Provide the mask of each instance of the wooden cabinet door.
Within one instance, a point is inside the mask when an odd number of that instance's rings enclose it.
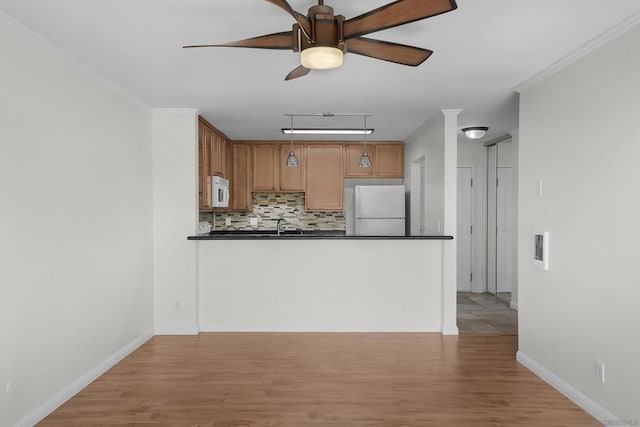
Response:
[[[205,146],[204,141],[204,125],[201,123],[199,123],[198,130],[198,184],[199,206],[201,208],[206,207],[205,202],[205,194],[206,180],[205,167],[204,163],[207,158],[205,154],[204,147]]]
[[[212,174],[212,162],[213,140],[214,138],[213,133],[209,127],[203,125],[203,150],[201,159],[203,164],[203,186],[204,190],[203,195],[203,201],[202,208],[211,208],[210,202],[212,193],[211,182],[209,178]]]
[[[304,181],[305,183],[306,159],[304,146],[298,145],[294,145],[293,150],[299,162],[299,166],[295,167],[287,167],[286,162],[291,148],[291,144],[281,144],[279,152],[279,161],[280,177],[279,181],[280,187],[279,189],[283,191],[295,191],[304,192],[305,188]]]
[[[343,145],[307,145],[306,191],[306,209],[309,211],[342,211],[344,202]]]
[[[357,177],[372,177],[374,174],[374,170],[376,159],[375,146],[371,145],[367,145],[367,152],[371,160],[374,167],[362,168],[359,165],[360,160],[363,153],[364,145],[362,144],[347,144],[345,148],[346,177],[350,178]]]
[[[266,144],[254,144],[252,157],[253,167],[253,180],[252,187],[253,191],[277,191],[279,188],[279,175],[278,160],[279,149],[278,145]]]
[[[373,168],[376,176],[380,177],[397,178],[404,178],[404,144],[378,144],[375,146],[376,160],[373,164]]]
[[[230,203],[230,210],[239,211],[253,211],[253,199],[251,190],[252,160],[252,148],[250,144],[233,144],[231,148],[232,154],[232,173],[230,183],[231,190]]]
[[[211,162],[213,166],[212,171],[212,175],[221,176],[225,178],[230,178],[227,169],[227,140],[221,135],[216,132],[213,133],[214,143],[214,147],[212,153],[212,158]]]

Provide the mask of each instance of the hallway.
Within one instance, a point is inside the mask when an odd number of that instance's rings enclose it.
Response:
[[[518,335],[518,312],[510,308],[508,304],[500,299],[496,301],[493,295],[486,293],[474,293],[458,292],[457,309],[457,323],[460,334],[481,334],[504,335]]]

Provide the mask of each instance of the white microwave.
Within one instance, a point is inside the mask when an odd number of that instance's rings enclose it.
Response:
[[[209,206],[216,208],[224,208],[228,207],[229,199],[229,180],[219,176],[209,176],[210,184],[210,189],[211,187]]]

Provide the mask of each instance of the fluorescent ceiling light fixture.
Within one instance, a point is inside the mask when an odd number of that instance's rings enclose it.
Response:
[[[297,128],[299,129],[282,128],[282,132],[285,134],[308,135],[369,135],[373,133],[375,129],[313,129],[309,128],[303,129]]]
[[[474,140],[480,139],[484,137],[489,128],[487,127],[476,126],[474,127],[469,127],[461,129],[465,134],[467,138]]]
[[[313,70],[326,70],[340,67],[343,63],[343,52],[339,49],[334,47],[320,46],[307,48],[300,53],[302,65],[306,68]]]

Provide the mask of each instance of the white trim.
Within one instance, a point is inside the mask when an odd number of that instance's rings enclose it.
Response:
[[[442,328],[441,333],[442,335],[455,336],[459,335],[459,330],[457,326],[453,326],[455,327],[446,328]]]
[[[199,111],[197,108],[155,108],[153,109],[154,113],[171,114],[182,114],[193,115],[197,116]],[[197,127],[197,122],[196,124],[196,129]]]
[[[625,427],[631,427],[623,420],[621,420],[594,401],[580,392],[562,379],[545,368],[533,359],[519,350],[516,355],[516,360],[565,396],[600,422],[607,425],[613,425]]]
[[[590,40],[572,52],[553,63],[547,68],[526,80],[515,87],[515,91],[521,93],[552,75],[560,71],[590,53],[611,41],[634,27],[640,23],[640,12],[636,12],[616,25]]]
[[[70,53],[27,26],[12,16],[0,10],[0,23],[3,23],[25,37],[38,46],[56,55],[60,58],[92,78],[105,87],[122,96],[138,106],[148,110],[153,109],[150,105],[115,83],[80,59]]]
[[[103,374],[141,346],[153,336],[153,330],[148,330],[94,367],[65,387],[42,404],[15,422],[13,427],[27,427],[32,426],[43,420],[47,416]]]
[[[516,311],[518,311],[518,302],[512,300],[510,303],[510,308]]]
[[[324,333],[335,334],[358,333],[441,333],[437,328],[431,329],[426,329],[421,327],[391,328],[344,328],[344,329],[320,327],[314,328],[307,328],[285,327],[266,328],[256,327],[252,325],[229,325],[212,322],[207,322],[201,326],[201,333]],[[451,333],[448,335],[457,335],[457,327],[456,334]]]
[[[155,335],[197,335],[201,332],[196,328],[155,328]]]

